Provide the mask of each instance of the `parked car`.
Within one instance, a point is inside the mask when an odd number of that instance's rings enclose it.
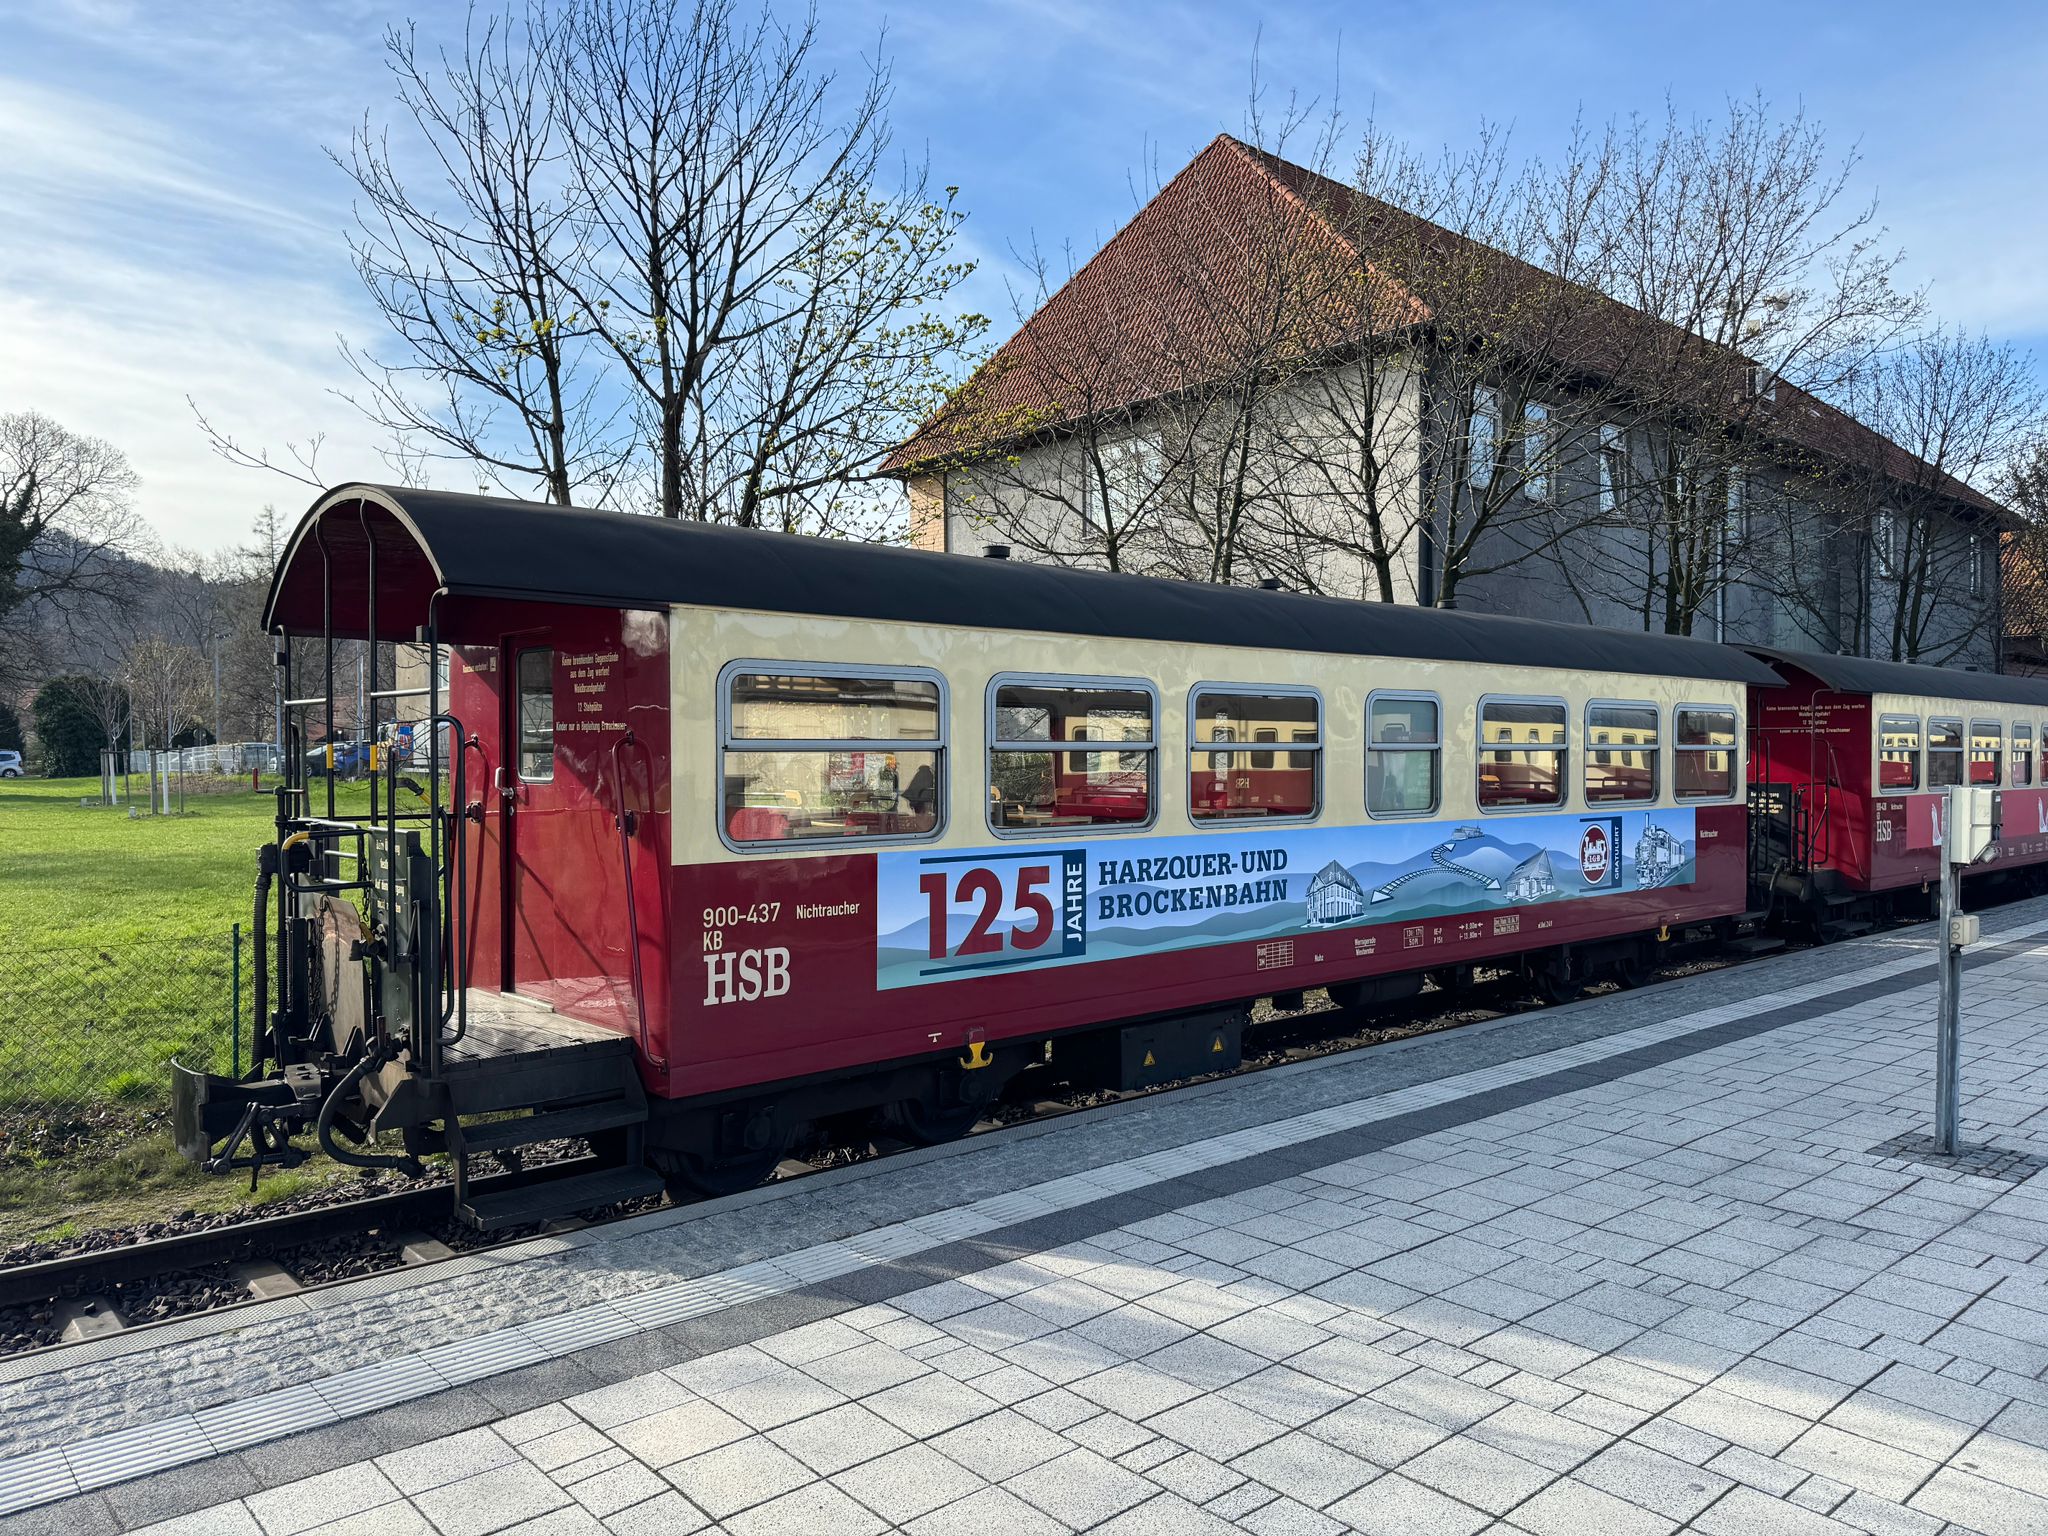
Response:
[[[369,750],[367,744],[359,741],[338,741],[332,744],[333,756],[332,768],[335,773],[352,775],[365,771],[369,765]],[[309,775],[318,776],[328,772],[328,749],[325,744],[308,750],[305,760]]]
[[[0,750],[0,778],[16,778],[24,776],[25,770],[21,753],[13,750]]]

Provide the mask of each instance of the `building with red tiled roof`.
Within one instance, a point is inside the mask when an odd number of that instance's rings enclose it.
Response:
[[[914,543],[969,550],[1000,542],[1018,556],[1241,582],[1262,578],[1347,595],[1427,602],[1833,649],[1869,649],[1886,629],[1882,510],[1856,511],[1858,551],[1845,555],[1842,513],[1897,483],[1940,511],[1915,557],[1941,565],[1944,609],[1924,659],[1997,666],[1997,504],[1802,389],[1765,377],[1748,357],[1226,135],[1213,141],[1039,307],[976,375],[888,461],[910,492]],[[1632,588],[1645,559],[1668,613]],[[1483,349],[1445,339],[1482,334]]]

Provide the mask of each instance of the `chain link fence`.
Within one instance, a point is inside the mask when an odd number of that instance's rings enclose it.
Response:
[[[78,1153],[90,1146],[152,1134],[167,1125],[170,1058],[225,1074],[247,1065],[253,939],[245,928],[215,938],[153,939],[86,945],[12,942],[0,949],[0,1160],[38,1159]]]

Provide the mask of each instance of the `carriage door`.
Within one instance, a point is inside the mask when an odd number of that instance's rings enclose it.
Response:
[[[507,989],[554,1003],[557,981],[580,973],[570,952],[574,893],[564,888],[576,865],[562,844],[573,787],[560,770],[557,737],[558,653],[552,631],[538,631],[506,639],[501,664],[505,680],[504,764],[500,772],[502,891]]]

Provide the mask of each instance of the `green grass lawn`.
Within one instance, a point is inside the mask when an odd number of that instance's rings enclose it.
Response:
[[[184,815],[130,817],[126,807],[80,806],[81,796],[97,800],[98,780],[0,779],[0,1240],[41,1231],[66,1217],[94,1225],[151,1217],[191,1206],[236,1205],[246,1198],[246,1182],[207,1179],[178,1159],[162,1126],[170,1056],[228,1071],[233,1059],[233,924],[243,924],[240,1034],[247,1063],[252,910],[257,850],[274,836],[275,798],[240,787],[186,797]],[[324,1159],[304,1171],[265,1184],[265,1196],[326,1176]],[[342,803],[357,810],[366,803],[366,786],[341,785]]]
[[[159,1100],[169,1055],[231,1064],[235,999],[233,924],[253,930],[252,893],[256,848],[269,840],[274,801],[247,790],[187,796],[184,814],[130,818],[126,810],[79,804],[97,786],[91,781],[0,780],[0,1107]]]
[[[235,921],[249,924],[257,849],[272,840],[275,803],[269,793],[235,792],[187,796],[185,815],[129,818],[126,808],[81,807],[80,798],[98,796],[97,780],[0,779],[0,951],[45,943],[114,945],[146,940],[223,938]]]

